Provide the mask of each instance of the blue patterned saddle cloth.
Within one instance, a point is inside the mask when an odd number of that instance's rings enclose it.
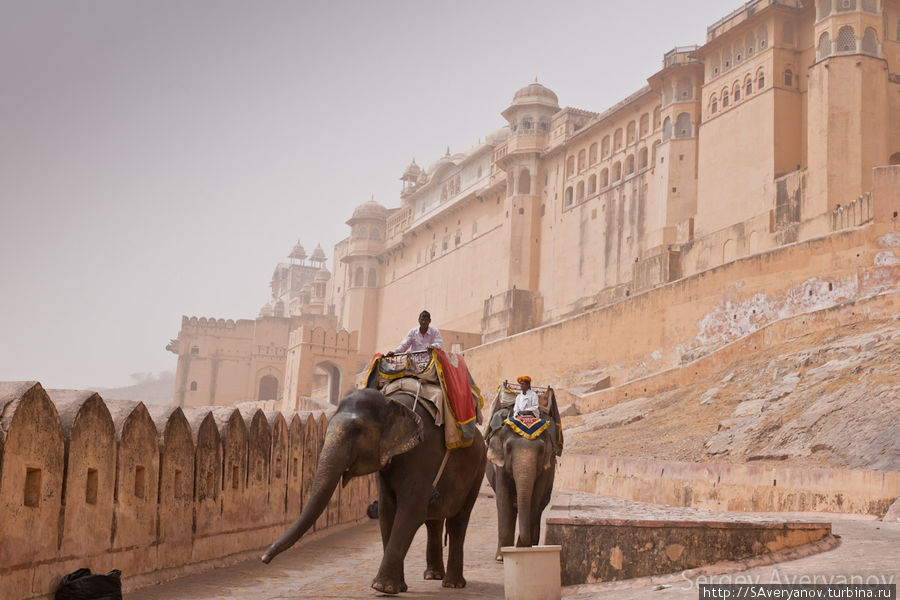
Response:
[[[511,416],[504,421],[504,424],[511,428],[517,434],[529,440],[534,439],[541,435],[550,425],[550,421],[542,418],[515,416]]]

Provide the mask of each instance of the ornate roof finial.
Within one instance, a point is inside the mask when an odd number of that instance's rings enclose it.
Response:
[[[536,75],[534,81],[536,83],[538,83],[538,78]]]
[[[447,147],[445,156],[449,157],[450,155],[450,151],[449,144]]]

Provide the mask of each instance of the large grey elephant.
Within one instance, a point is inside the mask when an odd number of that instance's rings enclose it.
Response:
[[[380,528],[384,552],[382,562],[371,587],[383,593],[392,594],[407,591],[402,563],[416,532],[424,522],[428,533],[424,579],[443,579],[443,587],[460,588],[466,584],[463,574],[463,546],[470,514],[476,500],[485,469],[485,446],[480,431],[469,447],[446,451],[443,430],[436,425],[420,402],[415,406],[413,396],[404,392],[393,393],[389,399],[374,389],[354,390],[342,400],[328,425],[309,500],[298,519],[281,538],[269,547],[261,559],[266,563],[300,539],[326,507],[339,480],[345,485],[351,478],[377,472]],[[449,548],[446,572],[443,561],[441,539],[444,520],[449,538]],[[441,467],[445,452],[449,452],[446,463],[433,492],[433,483]]]
[[[486,475],[495,493],[498,515],[498,543],[495,560],[502,561],[501,546],[512,546],[516,530],[516,520],[518,515],[518,538],[515,545],[521,547],[530,547],[539,543],[541,516],[550,500],[554,482],[556,461],[556,441],[551,433],[556,424],[551,422],[545,431],[534,439],[525,439],[506,425],[501,426],[488,435]]]

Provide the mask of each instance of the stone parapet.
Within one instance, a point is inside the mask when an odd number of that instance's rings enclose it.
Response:
[[[122,569],[126,590],[243,559],[274,541],[298,515],[308,495],[327,421],[324,412],[300,413],[217,407],[182,408],[150,406],[137,402],[103,400],[97,393],[65,390],[44,390],[38,382],[0,383],[0,594],[2,600],[51,598],[61,576],[84,566],[98,572]],[[368,475],[336,490],[326,513],[316,522],[317,531],[360,520],[376,493],[374,478]]]
[[[722,511],[813,512],[829,512],[883,516],[900,494],[900,472],[797,467],[767,464],[693,463],[644,459],[566,454],[559,460],[556,483],[559,488],[651,503]]]

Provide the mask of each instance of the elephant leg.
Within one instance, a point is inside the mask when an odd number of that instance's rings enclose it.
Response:
[[[452,517],[447,519],[447,528],[449,539],[449,543],[447,567],[447,573],[443,581],[443,587],[454,588],[463,588],[467,585],[463,575],[464,551],[464,541],[471,513],[478,496],[480,485],[473,485],[464,504],[458,513]]]
[[[385,490],[379,494],[379,522],[382,541],[384,550],[387,547],[393,526],[396,512],[396,501],[394,495]]]
[[[407,586],[404,575],[404,560],[416,532],[425,521],[427,503],[427,499],[414,498],[398,502],[395,511],[395,516],[378,573],[372,583],[373,588],[385,594],[395,594],[407,591]]]
[[[442,580],[445,575],[442,552],[442,547],[441,538],[443,530],[443,520],[439,519],[433,519],[425,522],[427,531],[426,568],[424,575],[424,580]]]
[[[495,561],[502,562],[501,546],[512,546],[514,541],[517,513],[515,487],[507,474],[497,469],[495,476],[495,495],[498,517],[498,544],[495,556]]]

